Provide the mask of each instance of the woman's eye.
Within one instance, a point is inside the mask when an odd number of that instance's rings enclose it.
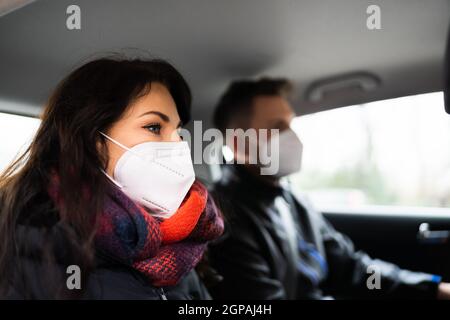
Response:
[[[161,125],[159,124],[153,124],[143,127],[145,128],[149,131],[154,134],[160,134],[161,129]]]

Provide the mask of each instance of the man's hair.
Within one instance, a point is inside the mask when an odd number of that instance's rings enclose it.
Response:
[[[241,80],[232,82],[221,97],[215,109],[213,119],[214,126],[224,133],[237,118],[247,116],[251,113],[253,99],[260,96],[277,96],[288,97],[292,90],[292,85],[289,80],[282,78],[262,78],[258,80]]]

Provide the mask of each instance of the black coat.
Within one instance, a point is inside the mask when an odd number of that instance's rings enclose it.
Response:
[[[281,187],[269,186],[238,165],[224,165],[222,179],[215,185],[214,194],[226,218],[225,234],[223,238],[210,247],[210,263],[224,278],[220,284],[210,289],[212,297],[222,299],[300,299],[304,298],[321,299],[329,295],[342,298],[435,298],[437,293],[438,278],[428,274],[407,271],[387,262],[372,259],[364,252],[355,250],[352,242],[349,238],[335,230],[331,225],[320,213],[313,210],[301,195]],[[288,212],[295,235],[316,249],[316,255],[322,255],[323,261],[300,255],[298,249],[288,235],[287,224],[280,223],[281,212]],[[367,283],[369,265],[381,273],[381,289],[368,290]],[[310,276],[299,267],[301,263],[308,264],[309,274],[313,274],[317,282]]]
[[[136,270],[115,260],[115,259],[97,251],[95,259],[95,266],[82,288],[82,292],[78,297],[82,299],[115,299],[126,300],[130,299],[149,300],[188,300],[195,299],[204,300],[211,299],[210,295],[194,270],[185,276],[176,286],[159,288],[153,286],[145,276]],[[56,245],[56,259],[57,263],[50,265],[43,263],[42,254],[44,250],[44,233],[40,229],[29,226],[19,226],[16,233],[20,237],[26,237],[26,242],[28,246],[27,253],[23,254],[12,262],[13,274],[6,299],[51,299],[58,298],[62,296],[55,296],[55,290],[49,288],[55,288],[59,285],[63,286],[64,293],[75,293],[77,289],[67,290],[66,282],[71,273],[67,273],[67,267],[76,261],[65,252],[68,248],[64,246],[65,238],[57,223],[51,230],[50,235],[51,242]]]

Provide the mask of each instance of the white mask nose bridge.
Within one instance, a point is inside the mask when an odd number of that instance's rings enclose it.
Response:
[[[150,159],[149,160],[148,155],[145,155],[145,159],[153,162],[158,165],[162,168],[180,176],[180,177],[184,177],[184,174],[181,173],[167,166],[160,162],[155,159],[158,155],[156,151],[154,156]],[[99,131],[101,135],[102,135],[107,139],[118,145],[120,147],[140,158],[144,157],[143,156],[143,155],[137,153],[133,150],[127,147],[118,141],[112,138],[100,131]],[[116,185],[120,186],[120,184],[113,180]],[[111,180],[111,178],[108,174],[108,179],[109,177]],[[166,156],[170,158],[170,155]]]
[[[141,157],[144,156],[133,151],[132,148],[127,147],[121,143],[105,134],[103,132],[99,131],[99,133],[109,140],[123,149],[132,153],[137,156]],[[167,151],[163,149],[163,150],[158,151],[157,150],[153,156],[156,157],[157,157],[162,153],[166,152],[167,154]],[[173,152],[173,147],[171,151],[172,153],[173,154],[168,154],[162,155],[166,157],[174,155]],[[178,153],[174,154],[176,155],[182,155],[181,151]],[[178,149],[183,151],[183,147],[179,147]]]

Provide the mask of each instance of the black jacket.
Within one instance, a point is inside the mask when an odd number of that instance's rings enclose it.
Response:
[[[328,221],[318,212],[314,211],[302,196],[283,187],[277,187],[263,183],[261,179],[253,176],[242,167],[235,165],[223,165],[223,177],[215,186],[213,192],[226,218],[225,234],[222,239],[210,247],[210,263],[224,278],[220,284],[210,289],[212,297],[222,299],[322,299],[330,295],[336,298],[435,298],[437,293],[438,277],[427,274],[407,271],[387,262],[372,259],[364,252],[356,251],[350,239],[334,229]],[[376,270],[381,276],[380,289],[368,290],[367,280],[373,285],[377,283],[367,278]]]
[[[14,272],[10,282],[10,287],[6,299],[41,299],[68,298],[75,297],[83,299],[158,300],[190,300],[194,299],[205,300],[211,299],[210,295],[194,270],[185,276],[176,286],[159,288],[152,286],[145,276],[136,270],[115,260],[114,258],[97,251],[95,259],[95,267],[91,272],[86,283],[82,285],[82,295],[67,295],[74,292],[78,289],[67,290],[66,282],[71,273],[67,273],[67,267],[76,263],[76,257],[70,256],[65,251],[68,247],[64,245],[66,238],[57,223],[51,230],[49,236],[50,242],[44,242],[44,234],[42,230],[29,226],[19,226],[16,233],[20,237],[26,237],[26,242],[28,246],[27,253],[22,253],[20,257],[16,258],[12,265]],[[52,243],[56,252],[55,261],[58,262],[50,265],[42,259],[44,250],[44,243]],[[55,295],[55,288],[62,285],[62,295]]]

